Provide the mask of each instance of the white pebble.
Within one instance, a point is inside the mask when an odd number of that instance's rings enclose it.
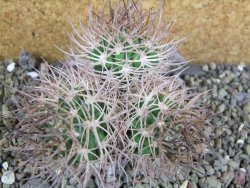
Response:
[[[239,140],[238,139],[236,143],[239,144],[244,144],[244,140],[240,139]]]
[[[225,160],[229,161],[230,160],[230,156],[228,155],[227,155],[223,158],[225,158]]]
[[[241,131],[244,127],[244,123],[240,124],[240,125],[238,129],[238,131]]]
[[[13,171],[4,171],[2,175],[1,180],[3,184],[9,184],[9,185],[14,183],[15,181],[15,175]]]
[[[11,63],[7,66],[7,70],[8,72],[12,72],[15,68],[15,63],[13,62]]]
[[[186,180],[181,184],[180,188],[187,188],[189,182],[190,181]]]
[[[4,161],[6,162],[2,163],[2,166],[4,170],[7,170],[8,168],[8,162]]]
[[[245,64],[244,62],[241,62],[237,67],[240,72],[244,70]]]
[[[32,78],[37,78],[39,75],[37,72],[33,71],[29,72],[26,74]]]
[[[206,153],[210,153],[210,150],[208,149],[204,149],[204,151],[202,152]]]
[[[240,171],[245,172],[246,172],[246,169],[244,168],[240,168]]]

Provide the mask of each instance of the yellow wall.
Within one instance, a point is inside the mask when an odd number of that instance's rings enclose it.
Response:
[[[176,35],[177,38],[188,36],[187,40],[183,44],[181,48],[181,52],[186,59],[193,59],[194,62],[203,63],[213,61],[217,62],[238,63],[242,61],[250,63],[250,0],[165,0],[166,4],[165,10],[167,18],[174,17],[174,26],[172,30]],[[30,52],[38,56],[41,56],[49,60],[55,60],[63,56],[54,46],[54,43],[61,47],[65,46],[69,41],[66,32],[71,31],[67,18],[71,18],[76,24],[78,17],[84,21],[87,12],[88,0],[0,0],[0,59],[7,57],[17,58],[21,49],[25,49]],[[145,7],[150,7],[156,4],[156,0],[144,0]],[[103,0],[95,0],[95,4],[102,4]]]

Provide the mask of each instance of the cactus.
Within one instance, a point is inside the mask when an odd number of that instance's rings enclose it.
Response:
[[[22,152],[26,158],[31,154],[36,157],[36,165],[44,167],[43,172],[46,176],[48,171],[54,171],[49,178],[53,185],[61,185],[63,175],[69,173],[79,181],[81,186],[85,186],[91,175],[97,173],[110,163],[114,163],[113,151],[116,150],[116,132],[115,119],[119,118],[117,102],[115,88],[111,85],[106,84],[98,78],[86,76],[81,72],[85,72],[80,67],[76,68],[66,65],[61,68],[52,67],[48,65],[50,69],[50,73],[46,74],[40,74],[40,85],[35,87],[29,86],[25,92],[19,91],[25,96],[20,98],[19,106],[19,110],[16,114],[20,123],[20,131],[24,133],[21,137],[28,142],[23,142],[22,148]],[[48,160],[49,164],[44,165]]]
[[[96,178],[99,186],[104,187],[110,176],[114,179],[124,175],[127,166],[131,166],[135,174],[134,178],[138,178],[142,175],[151,180],[162,175],[171,174],[192,160],[194,156],[201,152],[198,148],[205,142],[206,138],[201,131],[207,117],[207,112],[203,107],[200,99],[204,94],[190,94],[189,90],[180,81],[180,71],[187,62],[176,63],[173,57],[176,51],[180,41],[167,41],[171,24],[165,25],[162,15],[162,9],[157,12],[145,12],[137,7],[133,0],[117,3],[114,10],[110,4],[110,16],[105,12],[93,13],[91,8],[88,24],[81,26],[80,31],[73,27],[74,33],[70,37],[75,45],[67,52],[63,50],[67,62],[60,68],[47,65],[50,69],[49,73],[39,75],[40,86],[30,87],[30,91],[22,92],[19,109],[16,113],[20,123],[16,126],[24,133],[22,137],[24,142],[20,149],[23,156],[28,157],[29,164],[36,164],[37,168],[36,172],[47,176],[52,185],[60,186],[67,174],[78,182],[77,187],[85,187],[92,176]],[[28,106],[26,101],[31,101]],[[172,172],[172,168],[176,170]]]

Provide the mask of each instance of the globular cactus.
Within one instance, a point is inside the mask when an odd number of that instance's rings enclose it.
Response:
[[[131,167],[134,172],[134,179],[138,178],[142,175],[149,179],[171,174],[192,160],[194,156],[201,152],[198,148],[205,142],[206,138],[202,132],[202,127],[205,123],[207,113],[204,109],[200,99],[203,94],[190,94],[190,92],[180,80],[180,71],[187,62],[176,63],[174,57],[179,41],[168,40],[171,23],[166,26],[163,20],[162,9],[157,12],[144,12],[137,7],[133,0],[118,2],[115,9],[109,4],[110,15],[105,11],[106,5],[101,13],[93,13],[91,8],[88,23],[80,26],[80,31],[73,27],[75,33],[69,36],[75,45],[67,52],[63,50],[67,59],[65,65],[61,68],[50,68],[50,73],[39,76],[40,86],[31,89],[29,94],[23,93],[25,100],[19,107],[19,123],[21,131],[32,136],[24,138],[25,147],[21,148],[22,153],[33,158],[27,161],[38,166],[39,172],[45,174],[54,185],[60,185],[67,174],[78,181],[78,187],[85,187],[91,176],[95,176],[99,186],[104,187],[108,177],[112,176],[113,180],[124,172],[127,166]],[[27,100],[31,99],[31,103],[27,107]]]
[[[98,78],[94,77],[85,76],[84,71],[80,67],[76,68],[66,65],[61,68],[50,67],[50,73],[41,75],[39,79],[41,85],[37,86],[26,87],[26,93],[20,92],[26,97],[22,97],[19,103],[19,110],[17,114],[21,127],[17,133],[23,133],[18,136],[20,140],[24,140],[22,147],[23,156],[28,157],[31,155],[37,157],[30,163],[37,165],[39,170],[46,175],[53,185],[60,185],[65,174],[70,174],[76,181],[81,182],[80,187],[85,186],[90,177],[94,174],[98,176],[103,169],[108,168],[116,160],[113,154],[117,147],[116,134],[117,129],[115,125],[116,119],[119,118],[116,91],[113,85],[106,84]],[[48,171],[53,172],[48,174]]]
[[[166,61],[174,57],[179,41],[174,40],[166,42],[169,36],[169,30],[172,23],[165,25],[162,15],[163,10],[161,8],[158,13],[156,12],[138,12],[139,10],[133,1],[129,1],[124,4],[122,3],[117,3],[115,9],[110,6],[110,15],[106,15],[105,5],[104,7],[104,11],[100,13],[94,13],[90,12],[89,20],[86,25],[81,25],[81,31],[77,30],[72,24],[75,33],[69,36],[75,45],[69,52],[62,50],[69,59],[73,58],[74,64],[78,63],[83,66],[86,62],[92,64],[93,67],[96,73],[103,75],[116,80],[119,84],[119,87],[126,87],[131,81],[136,79],[146,72],[151,68],[159,66],[162,68],[161,72],[166,73],[167,69],[165,69],[172,65],[169,60],[168,65],[161,66]],[[187,62],[179,62],[178,67],[185,64]]]
[[[199,99],[204,94],[188,94],[189,89],[182,85],[178,77],[169,77],[159,76],[157,77],[151,74],[147,74],[142,77],[136,88],[127,94],[127,103],[130,110],[125,124],[127,125],[126,135],[128,136],[127,141],[127,148],[123,151],[130,156],[129,160],[133,159],[134,171],[135,174],[142,174],[152,178],[166,174],[170,176],[174,172],[183,165],[192,161],[196,156],[200,146],[204,143],[207,138],[205,134],[202,133],[201,126],[204,122],[207,116],[207,112],[202,107]]]

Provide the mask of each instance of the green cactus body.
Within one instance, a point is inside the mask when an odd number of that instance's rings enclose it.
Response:
[[[112,71],[114,75],[119,77],[124,75],[127,76],[135,76],[138,72],[143,71],[148,68],[154,64],[158,63],[158,57],[156,49],[150,49],[146,47],[143,39],[139,38],[131,39],[132,43],[127,41],[121,34],[117,39],[109,41],[110,40],[102,39],[100,42],[100,46],[92,50],[90,54],[86,58],[94,63],[95,70],[102,73],[103,72],[110,70]]]
[[[159,118],[165,124],[161,126],[168,126],[172,118],[164,116],[164,110],[169,110],[173,111],[182,108],[182,107],[177,104],[171,99],[162,95],[157,96],[159,97],[153,96],[150,101],[140,100],[137,104],[137,110],[140,112],[134,112],[137,114],[131,124],[131,128],[129,131],[130,138],[134,140],[137,145],[135,152],[141,155],[157,155],[159,151],[159,148],[154,146],[153,142],[158,141],[160,134],[160,129],[158,125]]]
[[[65,100],[60,100],[60,104],[59,113],[66,113],[70,113],[71,110],[76,110],[75,118],[74,116],[71,120],[71,122],[67,122],[65,126],[65,130],[63,132],[63,138],[65,139],[67,147],[71,148],[72,143],[72,139],[67,134],[67,130],[72,130],[70,123],[73,124],[75,136],[78,141],[82,147],[87,149],[92,152],[88,153],[88,160],[97,160],[100,156],[100,146],[98,146],[97,140],[101,142],[104,141],[107,135],[106,131],[107,127],[107,123],[100,123],[103,119],[104,114],[105,110],[104,104],[100,103],[87,104],[85,99],[82,97],[76,97],[70,101],[66,102]],[[96,122],[98,124],[95,128],[94,124],[92,128],[88,124]],[[76,156],[72,158],[77,158],[77,162],[79,162],[80,156]],[[74,161],[70,158],[70,162]]]

